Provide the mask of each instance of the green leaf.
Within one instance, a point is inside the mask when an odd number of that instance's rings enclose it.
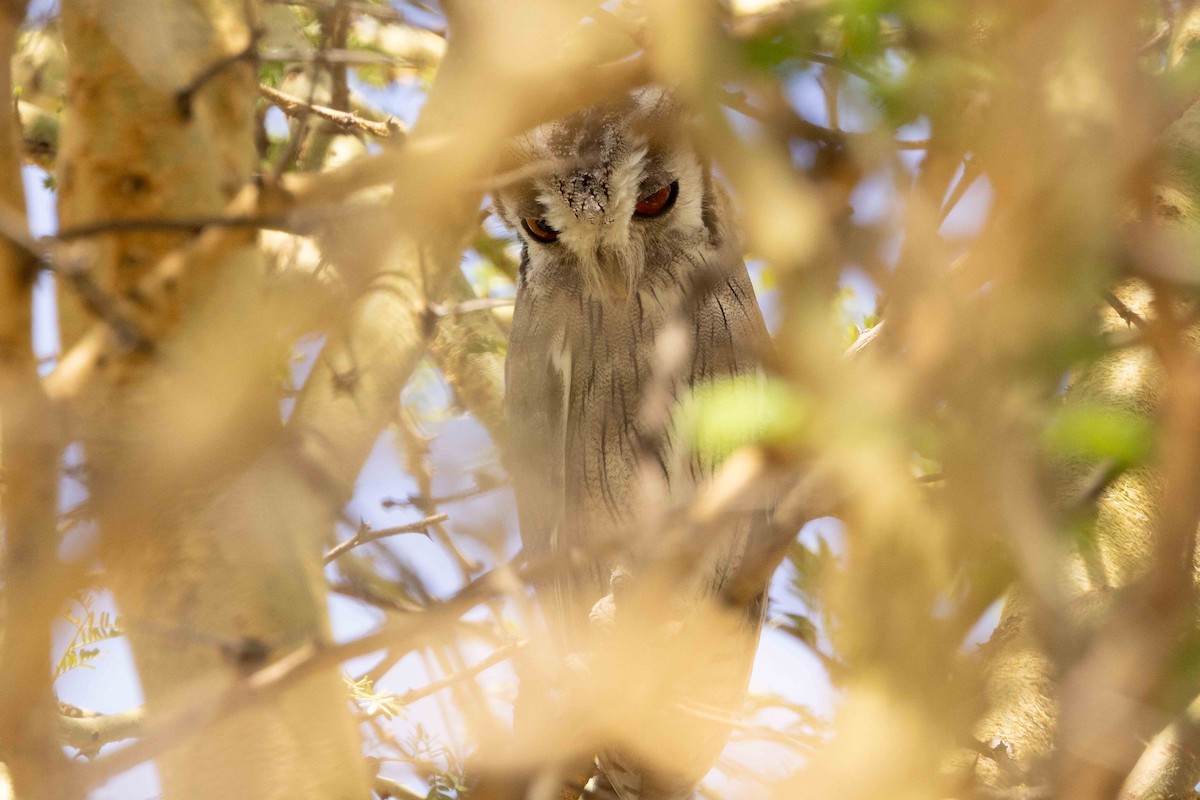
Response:
[[[1154,445],[1154,431],[1149,421],[1130,412],[1099,405],[1076,404],[1066,406],[1050,422],[1043,433],[1043,444],[1053,455],[1090,460],[1110,460],[1119,465],[1141,464],[1149,457]]]
[[[719,460],[741,447],[757,444],[784,448],[793,447],[801,438],[809,415],[808,404],[788,385],[778,380],[741,376],[702,385],[684,403],[678,418],[681,431],[694,450],[703,456]]]

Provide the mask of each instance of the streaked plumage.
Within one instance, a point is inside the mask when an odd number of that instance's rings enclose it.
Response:
[[[684,501],[711,470],[661,431],[645,430],[641,413],[658,333],[684,309],[693,351],[670,388],[677,399],[701,382],[736,374],[754,375],[767,335],[730,221],[727,201],[708,166],[689,142],[679,109],[665,92],[646,88],[625,99],[546,126],[517,142],[520,159],[551,164],[550,171],[495,198],[503,219],[522,236],[523,250],[507,365],[507,408],[512,440],[512,466],[524,546],[530,558],[580,547],[636,524],[642,460],[652,458],[669,487],[673,503]],[[614,570],[637,571],[638,544],[626,551],[595,560],[590,571],[559,580],[540,594],[545,617],[566,652],[581,647],[594,604],[609,593]],[[601,768],[623,800],[684,797],[707,770],[726,736],[718,729],[692,764],[678,765],[681,775],[664,775],[635,763],[636,754],[610,752],[600,755]],[[761,619],[761,600],[745,611],[746,623],[720,659],[728,662],[720,700],[735,707],[744,690]],[[738,562],[757,521],[749,518],[732,524],[696,585],[696,593],[713,594]],[[637,206],[656,208],[670,186],[670,203],[659,216],[638,215]],[[711,271],[703,292],[693,285],[702,271]],[[681,305],[681,297],[690,292],[700,302]]]

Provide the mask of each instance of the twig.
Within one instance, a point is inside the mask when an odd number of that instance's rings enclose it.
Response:
[[[328,551],[324,557],[324,563],[328,564],[341,555],[357,547],[392,536],[404,534],[419,533],[427,534],[427,529],[431,526],[448,520],[448,515],[442,513],[430,516],[413,523],[377,530],[373,530],[362,524],[353,537],[340,543]]]
[[[844,58],[816,52],[799,53],[799,58],[811,62],[838,69],[843,72],[857,76],[870,83],[878,86],[882,80],[876,75],[864,67]]]
[[[124,299],[104,291],[92,278],[91,265],[80,256],[66,258],[52,268],[54,272],[62,277],[80,297],[90,311],[102,320],[115,335],[119,347],[128,352],[149,353],[154,350],[154,344],[135,320],[136,315],[131,304]]]
[[[815,748],[813,743],[804,741],[803,737],[763,725],[755,725],[733,717],[719,709],[710,709],[693,702],[681,702],[676,704],[676,708],[686,714],[701,719],[720,723],[741,734],[745,737],[778,743],[800,750],[812,752]]]
[[[742,91],[723,91],[722,103],[738,112],[757,120],[777,127],[787,134],[830,146],[842,146],[873,137],[874,134],[835,130],[810,122],[789,108],[779,109],[772,113],[759,108],[750,103]],[[924,150],[929,148],[929,139],[919,140],[892,140],[892,146],[899,150]]]
[[[1162,22],[1156,29],[1146,42],[1142,44],[1138,51],[1138,55],[1144,55],[1151,52],[1160,44],[1168,39],[1172,31],[1172,25],[1168,22]]]
[[[407,22],[405,15],[399,10],[391,6],[374,4],[361,2],[347,2],[343,4],[353,13],[374,18],[387,23],[403,24]],[[337,5],[336,0],[268,0],[271,4],[307,8],[317,12],[333,10]]]
[[[515,302],[515,298],[480,298],[473,300],[467,300],[451,305],[446,305],[429,302],[430,313],[437,317],[448,317],[512,306]]]
[[[392,117],[387,122],[379,122],[366,119],[353,113],[315,104],[265,85],[260,85],[259,93],[291,117],[310,114],[333,124],[339,131],[350,134],[365,133],[381,139],[387,139],[404,135],[405,131],[402,125]]]
[[[411,495],[403,500],[391,498],[385,498],[380,502],[384,508],[403,507],[420,507],[426,505],[436,506],[441,504],[457,502],[473,498],[505,487],[508,482],[501,481],[494,484],[479,485],[462,491],[433,497],[428,497],[417,495]]]
[[[260,50],[258,56],[261,61],[299,63],[402,66],[407,67],[415,66],[414,62],[401,58],[376,53],[353,50],[332,49],[323,51],[319,50],[304,50],[281,48]]]
[[[218,59],[209,65],[196,75],[190,83],[176,93],[176,103],[181,117],[185,120],[190,120],[192,116],[192,102],[196,92],[212,79],[229,67],[237,63],[255,58],[258,41],[263,37],[264,30],[251,30],[249,40],[243,50]]]
[[[1144,332],[1149,329],[1149,324],[1144,318],[1134,311],[1112,292],[1107,290],[1102,290],[1101,295],[1108,305],[1113,308],[1122,319]]]
[[[350,13],[348,0],[335,0],[332,6],[321,10],[317,14],[321,30],[320,49],[324,51],[347,48],[350,25]],[[325,63],[325,67],[330,79],[330,105],[336,111],[350,112],[350,96],[346,64]],[[315,92],[316,82],[312,81],[311,86]]]
[[[944,222],[947,217],[957,206],[966,192],[980,175],[980,170],[975,159],[969,155],[963,160],[962,173],[958,181],[942,206],[940,212],[940,221]]]
[[[21,215],[9,208],[0,207],[0,240],[5,240],[23,252],[28,262],[56,272],[76,291],[90,311],[103,320],[115,334],[121,346],[131,351],[148,352],[152,349],[151,344],[133,319],[133,313],[125,301],[104,291],[92,279],[89,265],[79,258],[67,258],[58,263],[53,260],[44,241],[33,238],[24,226]]]
[[[209,227],[267,229],[289,231],[286,217],[282,215],[264,216],[235,216],[213,215],[182,219],[154,218],[135,218],[104,220],[69,227],[51,236],[44,237],[43,241],[66,242],[111,233],[154,231],[197,233]]]
[[[1097,501],[1106,488],[1123,472],[1124,468],[1112,459],[1105,459],[1094,467],[1078,490],[1068,499],[1066,509],[1075,510],[1086,508]]]
[[[527,641],[521,640],[507,643],[498,648],[486,658],[470,666],[432,682],[418,689],[411,690],[397,697],[397,702],[402,705],[409,705],[462,681],[472,678],[498,664],[510,658],[527,645]]]

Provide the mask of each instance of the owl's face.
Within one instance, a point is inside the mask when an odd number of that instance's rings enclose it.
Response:
[[[684,132],[681,113],[668,94],[656,89],[643,89],[618,102],[588,110],[533,131],[516,142],[517,161],[531,166],[537,177],[497,194],[496,205],[504,221],[521,237],[524,246],[521,281],[547,282],[603,298],[628,296],[655,267],[677,259],[719,236],[712,207],[717,201],[709,174]]]

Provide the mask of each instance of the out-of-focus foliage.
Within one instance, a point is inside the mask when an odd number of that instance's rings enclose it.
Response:
[[[1200,219],[1200,7],[1189,1],[980,0],[368,2],[360,0],[250,2],[248,51],[263,88],[254,110],[256,185],[284,187],[280,207],[203,209],[160,231],[138,206],[92,209],[101,228],[34,244],[59,293],[36,311],[43,329],[57,302],[62,346],[42,372],[69,441],[86,440],[87,387],[105,363],[122,363],[114,397],[150,373],[177,406],[150,408],[135,440],[160,463],[219,486],[252,464],[318,465],[275,510],[229,501],[226,543],[297,508],[323,507],[304,568],[317,575],[317,549],[352,542],[323,566],[337,630],[345,658],[346,694],[381,795],[450,798],[519,796],[578,778],[571,770],[623,733],[621,715],[675,658],[698,658],[720,643],[721,615],[712,610],[710,638],[685,630],[659,653],[614,644],[612,659],[555,665],[529,589],[555,566],[521,561],[504,473],[503,362],[521,258],[515,238],[499,227],[485,191],[523,178],[506,170],[508,137],[649,81],[668,85],[687,108],[690,130],[732,193],[773,340],[761,379],[696,387],[673,419],[675,433],[725,468],[688,506],[661,508],[653,532],[688,559],[713,518],[742,505],[777,505],[777,539],[748,571],[774,579],[755,679],[727,751],[701,790],[706,797],[838,798],[1186,797],[1200,776],[1200,675],[1194,577],[1200,497],[1200,378],[1197,223]],[[245,689],[287,655],[193,629],[213,620],[123,622],[63,576],[47,602],[74,597],[52,677],[106,660],[104,642],[127,632],[156,648],[207,641]],[[59,183],[79,176],[54,170],[71,92],[58,18],[29,21],[18,42],[12,81],[26,158]],[[266,227],[244,271],[192,266],[189,292],[250,310],[209,339],[196,335],[221,309],[160,321],[136,277],[99,263],[150,268],[195,240]],[[513,666],[555,679],[560,702],[538,742],[512,739]],[[120,45],[148,82],[167,80],[176,61],[147,34]],[[225,431],[250,397],[282,412],[278,431]],[[314,395],[340,420],[298,456]],[[189,570],[209,541],[200,535],[162,568]],[[83,562],[104,560],[94,545],[63,535]],[[296,566],[281,544],[262,579]],[[140,197],[143,185],[124,176],[112,191]],[[0,236],[20,241],[4,208]],[[111,487],[119,471],[85,476]],[[85,449],[109,444],[93,427]]]
[[[101,642],[123,636],[121,619],[106,611],[97,612],[95,608],[95,597],[89,593],[84,593],[76,597],[74,603],[76,607],[72,611],[64,612],[61,616],[73,629],[62,655],[54,668],[54,678],[58,678],[70,670],[86,666],[101,654],[101,648],[97,646]]]

